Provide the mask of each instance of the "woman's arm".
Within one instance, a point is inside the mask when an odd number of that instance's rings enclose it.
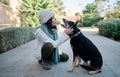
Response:
[[[55,48],[59,46],[63,43],[69,39],[69,37],[66,33],[62,32],[61,31],[61,35],[60,37],[59,35],[57,40],[54,40],[49,37],[39,28],[36,32],[37,39],[38,37],[41,41],[45,42],[49,42],[52,43]]]

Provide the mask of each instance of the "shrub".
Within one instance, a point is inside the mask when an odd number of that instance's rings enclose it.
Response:
[[[107,37],[112,38],[116,40],[120,40],[120,19],[118,18],[114,19],[116,18],[112,19],[108,19],[98,22],[97,25],[99,29],[99,34],[100,34]]]
[[[82,23],[78,26],[88,27],[92,27],[90,26],[95,25],[96,27],[96,23],[101,20],[102,20],[102,18],[98,16],[94,17],[96,16],[85,15],[79,22]]]
[[[29,41],[34,39],[35,38],[34,31],[35,33],[35,28],[25,27],[14,27],[12,28],[6,28],[5,30],[1,30],[0,33],[0,53],[2,53],[16,47]]]

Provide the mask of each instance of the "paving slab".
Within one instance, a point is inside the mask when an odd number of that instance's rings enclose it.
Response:
[[[88,71],[84,69],[81,67],[76,67],[73,72],[67,72],[67,69],[71,66],[72,62],[72,51],[70,47],[69,40],[60,46],[60,49],[68,54],[70,58],[69,59],[67,62],[62,62],[57,65],[52,66],[52,69],[48,71],[44,70],[40,65],[36,59],[34,57],[32,53],[36,49],[37,45],[37,41],[35,40],[33,40],[27,43],[10,50],[2,54],[0,54],[0,77],[120,77],[120,57],[119,59],[120,53],[120,42],[115,41],[99,35],[98,33],[98,29],[88,28],[81,28],[81,30],[86,37],[87,37],[97,46],[101,53],[102,54],[104,63],[103,62],[102,72],[98,74],[92,75],[88,75]]]

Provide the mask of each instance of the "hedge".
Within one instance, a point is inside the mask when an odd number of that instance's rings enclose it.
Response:
[[[98,22],[97,25],[99,29],[99,34],[107,37],[112,38],[115,40],[120,40],[120,18],[111,18],[113,19],[108,19]]]
[[[35,39],[35,34],[34,36],[35,28],[29,27],[13,27],[11,28],[7,28],[3,30],[0,31],[0,54],[14,48],[23,44],[34,39]]]
[[[80,20],[79,23],[82,23],[77,26],[82,27],[80,26],[84,27],[90,27],[94,25],[95,26],[97,25],[95,24],[104,18],[100,17],[94,17],[84,16],[86,17],[82,17],[84,18]]]

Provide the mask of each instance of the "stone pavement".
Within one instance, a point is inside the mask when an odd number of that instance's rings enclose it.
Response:
[[[98,74],[92,75],[88,75],[88,71],[87,71],[81,67],[76,67],[73,72],[69,73],[68,71],[67,73],[67,69],[71,66],[72,62],[72,52],[70,47],[69,40],[60,46],[60,48],[63,52],[64,51],[69,54],[70,60],[66,62],[62,62],[57,65],[54,65],[51,70],[47,71],[42,69],[40,65],[39,65],[37,61],[33,56],[32,54],[34,50],[35,50],[37,45],[36,44],[36,40],[34,40],[25,44],[15,48],[7,52],[0,55],[0,77],[120,77],[120,42],[117,42],[107,38],[103,37],[99,35],[98,36],[98,31],[97,29],[85,28],[81,28],[82,32],[90,39],[92,40],[101,52],[103,57],[104,63],[102,68],[102,72]]]

